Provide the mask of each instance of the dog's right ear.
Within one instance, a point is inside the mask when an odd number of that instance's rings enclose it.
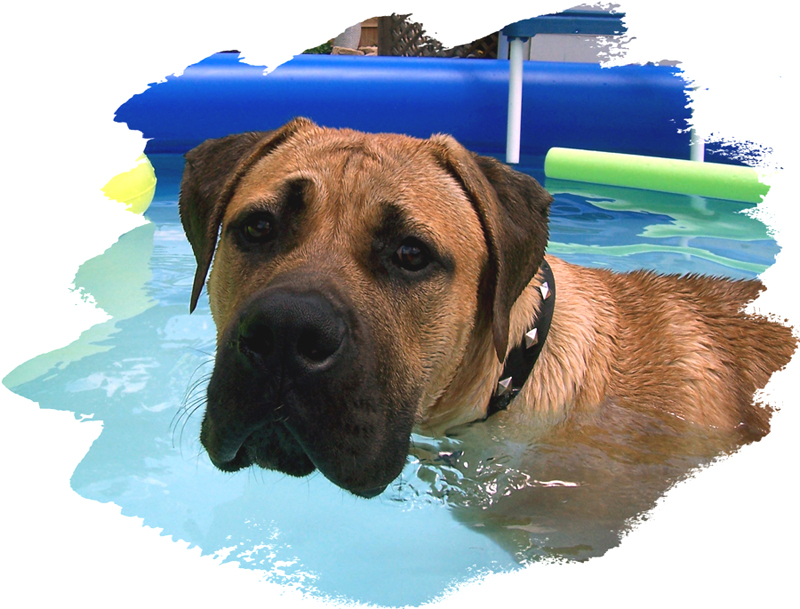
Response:
[[[227,206],[240,180],[260,158],[269,153],[297,132],[315,126],[309,119],[296,118],[277,130],[266,132],[249,132],[206,141],[185,154],[186,162],[180,190],[179,207],[181,221],[196,258],[197,264],[190,304],[190,313],[194,310],[211,264],[216,246],[219,228]]]

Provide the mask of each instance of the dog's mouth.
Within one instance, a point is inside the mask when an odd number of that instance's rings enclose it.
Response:
[[[233,472],[255,465],[265,469],[279,470],[289,475],[300,477],[311,474],[316,468],[313,462],[283,423],[277,422],[261,427],[247,436],[238,447],[229,446],[227,451],[217,446],[210,431],[211,426],[206,418],[201,433],[201,441],[205,447],[213,465],[222,471]]]
[[[402,431],[387,438],[375,421],[352,414],[367,410],[363,402],[352,407],[349,414],[342,400],[331,406],[327,400],[294,390],[278,399],[279,407],[262,395],[256,397],[252,391],[253,377],[238,377],[239,395],[227,393],[223,399],[216,395],[219,383],[212,377],[207,408],[201,427],[200,439],[213,465],[222,471],[233,472],[253,466],[276,471],[295,477],[303,477],[318,471],[337,486],[363,498],[371,498],[380,495],[405,466],[411,427],[404,441]],[[375,413],[381,410],[372,404],[370,409]],[[250,384],[251,391],[244,390]]]
[[[318,469],[330,480],[339,486],[360,497],[369,498],[375,497],[384,491],[389,482],[374,484],[367,480],[349,479],[335,468],[330,468],[323,464],[318,467],[289,428],[283,422],[276,422],[261,427],[246,437],[238,448],[230,447],[220,450],[215,445],[211,424],[205,418],[201,432],[201,441],[205,447],[213,465],[224,472],[235,472],[254,465],[267,470],[275,470],[294,477],[303,477],[309,475]]]

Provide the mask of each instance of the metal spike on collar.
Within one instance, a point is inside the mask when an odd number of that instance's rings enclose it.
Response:
[[[547,299],[550,293],[550,289],[548,284],[549,283],[545,281],[539,287],[543,300]]]
[[[540,269],[540,285],[535,288],[539,290],[542,299],[539,303],[539,309],[531,322],[535,327],[530,327],[521,339],[509,350],[493,394],[489,400],[485,415],[482,420],[486,420],[494,414],[508,409],[513,401],[518,396],[531,374],[549,334],[556,300],[556,281],[548,262],[543,259]]]
[[[495,395],[499,397],[504,395],[511,391],[512,386],[511,385],[512,381],[512,377],[510,376],[504,379],[503,379],[498,382],[497,389]]]

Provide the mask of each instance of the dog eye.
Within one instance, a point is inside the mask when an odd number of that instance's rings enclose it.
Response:
[[[413,272],[420,271],[428,266],[431,260],[430,254],[424,244],[413,238],[409,238],[404,241],[393,254],[392,261],[394,265],[405,270]]]
[[[240,229],[245,239],[251,243],[260,243],[271,239],[273,231],[273,221],[271,217],[263,214],[256,214],[247,219]]]

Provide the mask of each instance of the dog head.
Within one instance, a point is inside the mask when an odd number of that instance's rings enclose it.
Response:
[[[369,497],[381,493],[405,465],[412,427],[447,390],[471,345],[478,339],[493,346],[500,362],[507,355],[510,307],[534,275],[545,253],[549,196],[532,178],[519,174],[492,159],[472,155],[447,135],[420,141],[406,136],[325,129],[297,118],[277,131],[236,135],[205,142],[187,154],[179,204],[181,219],[198,263],[190,307],[194,309],[207,275],[210,306],[217,328],[217,351],[200,438],[215,466],[230,472],[253,464],[302,477],[317,468],[334,483],[358,495]]]

